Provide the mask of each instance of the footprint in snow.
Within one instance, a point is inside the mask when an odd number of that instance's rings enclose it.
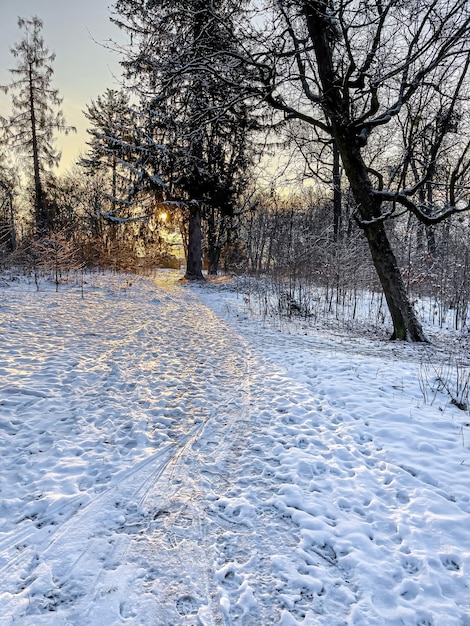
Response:
[[[460,560],[458,556],[449,554],[439,555],[443,565],[447,570],[457,572],[455,571],[460,571],[461,567],[460,564]]]
[[[176,604],[176,608],[179,614],[184,616],[191,615],[196,615],[198,611],[198,603],[196,599],[189,595],[185,595],[177,599]]]
[[[410,559],[404,559],[402,563],[403,568],[408,574],[413,575],[418,573],[420,568],[418,561],[412,558],[408,558]]]

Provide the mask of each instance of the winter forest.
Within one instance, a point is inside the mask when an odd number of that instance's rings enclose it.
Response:
[[[222,1],[209,3],[115,2],[109,17],[130,39],[122,49],[122,90],[108,89],[90,102],[85,112],[89,125],[89,141],[77,166],[64,176],[55,176],[52,167],[60,157],[53,145],[57,133],[72,132],[60,110],[61,96],[54,88],[54,56],[43,39],[39,17],[20,21],[23,36],[13,49],[12,81],[3,87],[11,94],[11,116],[2,120],[1,157],[1,247],[3,264],[20,264],[29,270],[57,265],[61,272],[76,266],[124,268],[177,267],[185,257],[187,279],[201,279],[203,266],[214,276],[219,270],[269,275],[282,293],[278,306],[309,315],[309,304],[301,296],[311,285],[325,287],[337,301],[362,288],[382,293],[393,322],[392,337],[413,341],[427,340],[411,301],[418,296],[432,297],[453,314],[455,329],[465,328],[469,297],[467,231],[469,149],[468,126],[468,7],[466,2],[422,2],[407,8],[401,2],[259,3]],[[275,174],[265,170],[268,156],[282,156]],[[21,156],[21,171],[10,162],[13,154]]]
[[[470,626],[469,462],[470,202],[470,6],[467,0],[113,0],[108,19],[126,43],[107,42],[120,59],[120,87],[105,87],[86,105],[87,141],[72,168],[59,172],[58,136],[76,132],[62,113],[63,98],[55,86],[54,62],[62,51],[49,49],[40,15],[18,17],[18,40],[11,50],[10,82],[1,86],[11,109],[0,120],[0,314],[5,337],[0,355],[0,435],[3,439],[0,517],[0,611],[6,624],[125,624],[391,626]],[[45,415],[65,414],[52,429]]]

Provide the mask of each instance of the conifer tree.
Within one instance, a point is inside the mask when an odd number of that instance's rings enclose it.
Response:
[[[15,190],[17,183],[17,177],[12,166],[8,161],[2,145],[0,143],[0,251],[5,250],[9,252],[13,251],[16,246],[16,240],[15,217],[14,204]]]
[[[206,0],[146,2],[142,0],[117,0],[115,7],[115,23],[130,34],[128,53],[123,63],[127,77],[140,97],[150,129],[146,137],[153,136],[154,152],[154,175],[160,171],[166,195],[186,207],[188,219],[188,254],[186,278],[202,279],[202,239],[201,222],[216,210],[223,215],[231,212],[237,196],[243,188],[250,159],[247,138],[254,125],[245,102],[239,95],[240,78],[237,64],[232,63],[236,45],[233,35],[233,21],[243,3],[226,0]]]
[[[109,187],[103,190],[109,201],[111,207],[107,214],[113,217],[117,217],[120,201],[129,189],[129,169],[125,162],[129,160],[129,150],[135,122],[133,118],[134,114],[129,104],[129,96],[124,92],[108,88],[104,94],[91,101],[84,113],[91,126],[86,130],[90,136],[87,153],[81,158],[79,163],[90,174],[100,173],[104,174],[104,179],[109,181]]]
[[[44,171],[59,164],[60,156],[54,145],[54,134],[58,131],[67,133],[75,129],[67,125],[60,107],[62,100],[57,89],[52,86],[54,54],[49,51],[42,36],[43,23],[37,16],[30,19],[18,18],[18,26],[23,32],[23,38],[10,49],[17,62],[16,67],[10,69],[13,78],[10,84],[1,88],[6,92],[12,91],[12,111],[10,117],[4,122],[11,147],[23,156],[27,157],[28,167],[28,174],[32,174],[34,185],[34,219],[37,235],[51,230],[54,217],[48,203],[44,188]]]

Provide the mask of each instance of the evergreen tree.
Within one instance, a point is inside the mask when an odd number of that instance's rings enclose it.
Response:
[[[119,209],[125,204],[132,178],[129,168],[129,153],[135,126],[134,114],[129,104],[129,98],[125,92],[108,88],[104,94],[91,101],[84,114],[91,124],[87,131],[91,138],[87,143],[89,148],[85,156],[80,159],[79,163],[88,173],[93,174],[99,173],[104,175],[104,180],[109,180],[109,188],[102,190],[110,202],[110,210],[106,213],[111,217],[119,217],[120,213]]]
[[[44,189],[44,173],[46,169],[58,165],[61,154],[54,148],[54,135],[56,131],[67,132],[75,129],[66,125],[63,113],[58,109],[62,102],[57,89],[52,87],[54,54],[49,51],[41,34],[43,23],[37,16],[29,20],[18,18],[18,27],[23,30],[23,38],[10,50],[17,61],[17,66],[10,70],[14,80],[8,85],[1,88],[6,92],[12,91],[12,114],[5,123],[11,147],[28,158],[32,168],[32,177],[34,181],[34,219],[37,233],[45,232],[52,227],[54,217],[49,207]]]
[[[153,177],[160,172],[166,196],[185,205],[188,217],[188,258],[186,278],[202,279],[201,221],[216,214],[226,215],[231,213],[236,199],[243,187],[250,159],[247,138],[254,126],[239,90],[242,82],[237,64],[232,63],[236,46],[233,34],[233,19],[240,9],[240,3],[223,0],[179,2],[164,0],[149,3],[142,0],[117,0],[115,23],[131,35],[131,43],[128,55],[123,64],[135,91],[139,94],[148,123],[147,137],[153,137]]]
[[[16,240],[15,217],[14,204],[15,190],[17,183],[17,178],[13,168],[8,161],[5,153],[0,144],[0,251],[12,252],[16,246]]]

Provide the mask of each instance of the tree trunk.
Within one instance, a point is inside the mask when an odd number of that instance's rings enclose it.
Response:
[[[386,232],[384,222],[381,218],[381,201],[374,195],[372,186],[366,167],[354,138],[346,133],[337,133],[338,144],[343,161],[343,165],[350,184],[364,233],[368,243],[373,263],[383,290],[393,322],[393,332],[391,338],[413,342],[427,342],[425,334],[409,300],[405,284]]]
[[[189,207],[188,241],[187,262],[187,267],[185,275],[185,278],[189,280],[204,280],[202,272],[202,242],[201,219],[201,211],[199,205],[194,202]]]
[[[340,157],[338,148],[335,141],[333,141],[333,218],[334,240],[336,242],[340,241],[341,238],[342,224],[341,179],[340,174]]]
[[[321,0],[311,0],[302,4],[312,44],[314,48],[323,95],[322,106],[331,128],[331,133],[336,143],[357,208],[357,213],[368,242],[373,262],[389,308],[394,328],[392,338],[416,342],[427,341],[421,326],[408,298],[405,285],[385,230],[381,208],[381,201],[374,192],[368,169],[362,157],[361,146],[351,115],[349,98],[345,97],[333,58],[333,51],[332,39],[335,35],[328,10],[328,3]]]
[[[399,339],[414,342],[427,342],[426,338],[407,295],[406,288],[394,254],[388,239],[383,222],[375,222],[363,228],[366,236],[374,265],[382,287],[392,319],[394,328],[391,339]]]
[[[437,254],[437,247],[435,235],[434,230],[432,225],[426,225],[425,228],[427,242],[428,252],[433,260],[435,259]],[[427,183],[427,203],[428,209],[430,212],[433,205],[433,188],[431,183]]]
[[[198,115],[198,103],[203,99],[203,91],[201,83],[201,77],[196,74],[191,87],[192,92],[191,105],[191,116],[189,122],[192,137],[189,154],[192,164],[192,170],[189,176],[189,183],[187,188],[188,196],[191,200],[188,205],[189,214],[187,260],[185,278],[192,281],[204,280],[202,273],[202,244],[201,211],[199,200],[202,196],[201,189],[201,173],[199,165],[203,156],[203,144]],[[203,0],[199,0],[192,5],[194,10],[193,37],[193,44],[195,48],[192,52],[196,58],[198,53],[197,44],[203,35],[207,13],[204,12],[205,4]]]
[[[207,212],[206,218],[207,228],[206,232],[207,240],[207,251],[208,271],[208,275],[213,276],[217,276],[221,249],[220,251],[219,239],[217,231],[216,217],[214,208],[211,206]]]
[[[15,215],[13,200],[13,193],[8,193],[9,208],[10,228],[10,245],[11,251],[15,251],[17,246],[16,238]]]
[[[37,136],[37,126],[34,95],[33,75],[32,64],[30,63],[28,79],[29,84],[30,117],[32,144],[33,166],[35,194],[34,198],[35,210],[35,223],[37,234],[42,235],[47,229],[47,218],[44,207],[44,197],[40,172],[39,151]]]
[[[208,263],[208,276],[218,276],[218,270],[220,259],[220,255],[221,251],[218,246],[214,246],[209,248],[207,257]]]

